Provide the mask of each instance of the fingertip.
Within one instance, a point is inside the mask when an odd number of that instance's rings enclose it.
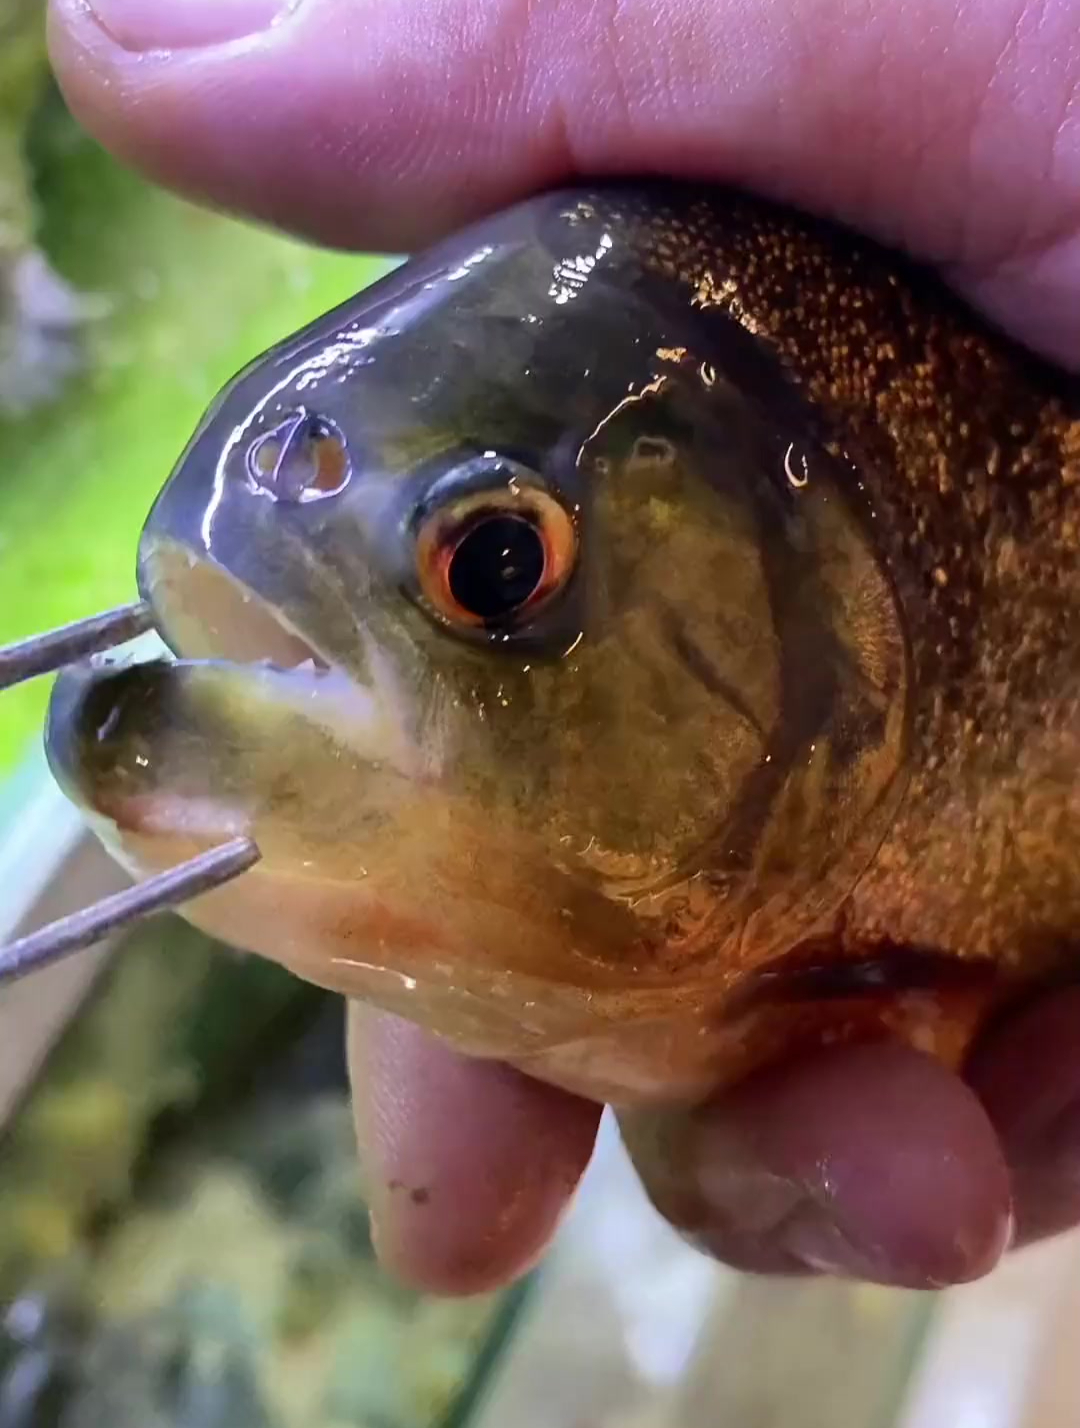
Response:
[[[458,1296],[482,1293],[507,1285],[531,1269],[547,1247],[591,1157],[602,1108],[537,1083],[505,1066],[463,1058],[406,1022],[353,1005],[350,1009],[349,1059],[360,1152],[376,1250],[387,1271],[429,1293]]]
[[[977,1279],[994,1267],[1010,1241],[1013,1226],[1009,1181],[993,1129],[974,1094],[932,1059],[903,1047],[882,1045],[833,1049],[753,1079],[718,1103],[656,1125],[628,1123],[628,1144],[656,1206],[709,1252],[731,1264],[763,1272],[818,1272],[906,1288],[933,1289]]]
[[[1080,1225],[1080,1044],[1076,1035],[1080,1019],[1080,987],[1073,987],[1045,996],[1007,1020],[977,1048],[968,1069],[969,1079],[996,1128],[1012,1178],[1017,1210],[1016,1243],[1023,1245]]]

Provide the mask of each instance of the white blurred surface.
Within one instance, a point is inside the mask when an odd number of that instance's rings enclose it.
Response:
[[[33,765],[15,789],[8,790],[0,823],[0,944],[36,929],[128,884],[126,877],[85,830],[80,818],[44,769]],[[0,989],[0,1128],[4,1123],[61,1030],[93,982],[109,953],[106,943]]]

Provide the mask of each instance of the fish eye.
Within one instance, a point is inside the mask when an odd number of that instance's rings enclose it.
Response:
[[[550,492],[512,476],[498,487],[455,496],[441,503],[428,502],[421,516],[415,538],[416,573],[423,599],[443,621],[457,628],[506,627],[535,614],[568,584],[577,557],[577,533],[573,517]]]
[[[257,489],[281,501],[307,502],[338,494],[349,481],[351,470],[348,448],[343,435],[328,418],[302,410],[292,414],[252,443],[247,454],[248,475]]]

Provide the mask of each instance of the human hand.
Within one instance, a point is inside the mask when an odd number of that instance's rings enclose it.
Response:
[[[610,0],[605,4],[513,0],[192,0],[52,0],[52,45],[58,72],[74,111],[103,142],[151,176],[186,193],[327,241],[362,248],[410,249],[489,209],[571,176],[652,172],[733,182],[852,223],[939,265],[958,288],[1022,339],[1075,369],[1080,357],[1080,44],[1068,1],[940,0]],[[839,1048],[757,1078],[719,1101],[629,1139],[643,1180],[661,1211],[710,1251],[740,1267],[793,1272],[829,1271],[926,1288],[969,1279],[989,1270],[1006,1247],[1080,1223],[1080,988],[1034,1004],[977,1051],[964,1080],[901,1046]],[[389,1267],[431,1289],[469,1293],[510,1279],[541,1253],[588,1160],[601,1110],[498,1066],[465,1061],[398,1020],[354,1008],[352,1063],[363,1162],[380,1251]]]

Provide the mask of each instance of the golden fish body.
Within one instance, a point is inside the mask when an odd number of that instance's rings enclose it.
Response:
[[[925,274],[847,234],[738,195],[662,184],[548,193],[477,225],[415,260],[253,364],[216,401],[157,501],[142,535],[138,578],[177,662],[71,671],[58,682],[46,737],[54,771],[132,871],[155,871],[240,831],[259,841],[259,867],[186,910],[199,926],[321,984],[416,1020],[470,1053],[507,1059],[560,1086],[622,1104],[700,1095],[787,1049],[888,1030],[954,1063],[1001,998],[1070,966],[1080,944],[1080,404],[1065,380],[987,329]]]

